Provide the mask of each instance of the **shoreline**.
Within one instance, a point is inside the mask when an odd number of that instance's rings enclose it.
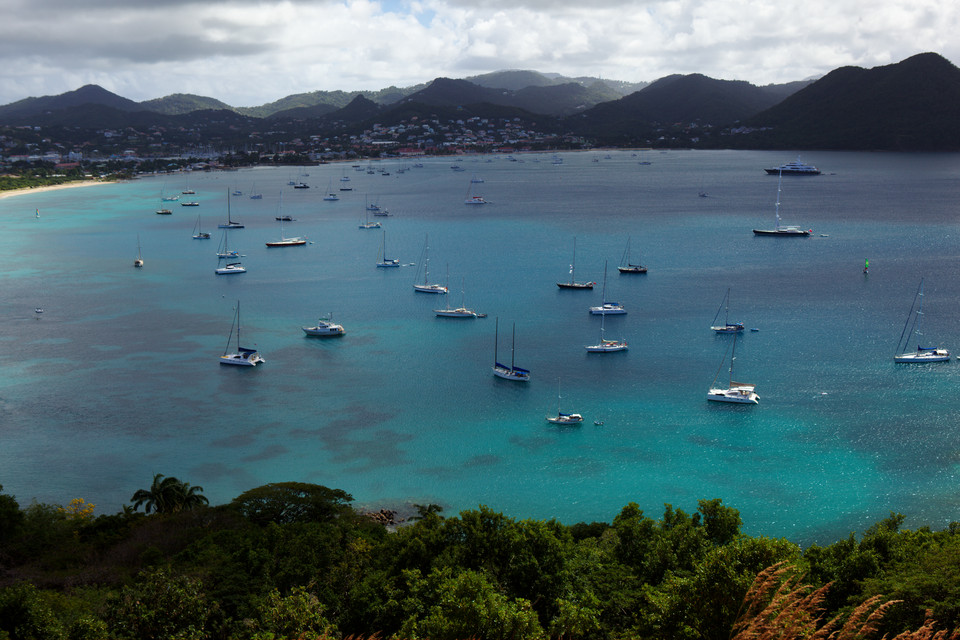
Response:
[[[73,188],[89,187],[108,184],[115,184],[116,181],[98,181],[75,181],[57,185],[52,185],[8,190],[0,191],[0,200],[11,197],[27,194],[41,193],[50,191]]]

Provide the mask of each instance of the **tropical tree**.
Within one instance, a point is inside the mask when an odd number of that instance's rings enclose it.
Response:
[[[191,509],[208,504],[208,499],[202,495],[203,488],[199,486],[192,486],[188,483],[184,483],[175,477],[166,477],[162,474],[155,474],[153,481],[149,489],[141,489],[135,492],[131,499],[133,503],[133,509],[137,510],[142,505],[146,513],[153,511],[159,514],[164,513],[174,513]]]

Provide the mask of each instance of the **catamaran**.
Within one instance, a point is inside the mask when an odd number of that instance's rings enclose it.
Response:
[[[234,321],[229,334],[227,343],[223,354],[220,358],[220,364],[225,365],[254,366],[265,361],[256,349],[245,348],[240,345],[240,305],[238,300]],[[236,327],[237,345],[237,351],[233,353],[229,353],[230,345],[233,333],[234,326]]]
[[[731,352],[728,384],[728,388],[720,388],[715,385],[722,369],[724,360],[722,359],[716,375],[707,396],[708,401],[745,404],[759,404],[759,397],[755,391],[755,385],[734,381],[732,377],[735,354],[737,335],[735,332]]]

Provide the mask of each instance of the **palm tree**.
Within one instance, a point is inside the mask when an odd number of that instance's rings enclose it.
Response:
[[[162,474],[155,474],[150,488],[137,490],[132,497],[133,509],[137,510],[143,504],[146,513],[153,511],[159,514],[164,513],[174,513],[208,504],[208,499],[202,495],[203,488],[199,486],[192,486],[188,483],[184,483],[175,477],[166,477]]]

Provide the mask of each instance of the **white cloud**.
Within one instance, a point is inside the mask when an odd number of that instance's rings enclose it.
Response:
[[[134,101],[182,92],[211,96],[240,107],[261,104],[294,93],[325,89],[375,89],[427,82],[438,76],[461,77],[503,69],[521,69],[647,82],[672,73],[701,73],[715,78],[747,80],[759,84],[805,79],[848,64],[869,67],[896,62],[923,51],[937,51],[952,61],[960,57],[952,36],[960,26],[960,7],[926,0],[907,4],[876,0],[865,13],[861,3],[847,0],[788,3],[673,0],[577,0],[382,0],[242,0],[220,1],[171,0],[150,5],[119,0],[93,0],[82,3],[52,0],[41,7],[23,0],[9,0],[0,30],[0,105],[29,96],[58,94],[92,82]]]

